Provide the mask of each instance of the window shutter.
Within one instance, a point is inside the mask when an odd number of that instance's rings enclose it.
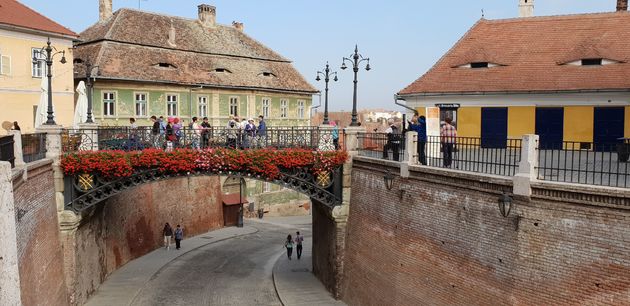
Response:
[[[0,74],[6,75],[10,75],[11,73],[11,57],[9,56],[4,55],[0,56]]]

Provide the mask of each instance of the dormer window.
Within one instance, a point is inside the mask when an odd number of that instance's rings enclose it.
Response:
[[[214,72],[219,73],[232,73],[229,69],[225,68],[220,68],[222,67],[214,69]]]
[[[501,64],[497,64],[492,62],[484,62],[478,61],[480,62],[472,62],[465,64],[457,66],[452,67],[455,68],[467,68],[471,69],[490,68],[495,67],[502,66]]]
[[[161,62],[156,64],[153,66],[160,68],[168,68],[172,69],[177,68],[176,66],[170,63],[165,62]]]
[[[576,60],[569,62],[565,63],[565,65],[582,66],[601,66],[620,63],[620,61],[610,59],[602,58],[585,58],[580,60]]]
[[[474,63],[470,63],[470,68],[474,68],[472,69],[479,68],[487,68],[489,67],[489,63],[487,62],[472,62]]]
[[[267,71],[265,71],[260,74],[258,74],[264,77],[276,77],[276,75],[271,72]]]

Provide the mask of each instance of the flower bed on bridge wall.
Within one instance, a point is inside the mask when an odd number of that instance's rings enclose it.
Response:
[[[134,172],[149,169],[155,169],[164,173],[171,173],[237,171],[241,171],[271,179],[279,178],[281,168],[289,169],[296,168],[307,168],[314,174],[328,172],[342,165],[349,158],[346,151],[314,151],[302,149],[286,149],[280,150],[270,149],[237,150],[231,149],[217,148],[204,150],[178,149],[168,152],[156,149],[129,152],[121,151],[85,151],[67,154],[62,157],[61,164],[64,174],[71,176],[79,174],[90,173],[111,178],[119,178],[132,176]]]

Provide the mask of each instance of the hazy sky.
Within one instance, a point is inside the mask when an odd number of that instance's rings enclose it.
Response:
[[[358,44],[360,53],[370,58],[372,71],[359,71],[359,108],[376,108],[397,109],[393,103],[393,95],[422,75],[480,18],[482,9],[487,19],[512,18],[518,14],[518,0],[479,0],[475,1],[455,0],[396,0],[384,1],[362,0],[146,0],[140,0],[140,6],[142,10],[192,18],[197,18],[197,4],[205,3],[217,6],[217,22],[228,25],[235,20],[244,23],[246,33],[294,62],[295,66],[310,83],[323,91],[323,81],[315,82],[316,71],[323,69],[327,60],[339,73],[339,83],[330,82],[329,106],[331,110],[350,110],[352,106],[352,70],[338,70],[343,56],[348,57],[354,50],[354,45]],[[25,4],[76,32],[80,32],[98,20],[98,0],[19,0]],[[552,15],[591,12],[615,11],[616,0],[535,0],[535,15]],[[122,7],[138,8],[139,0],[113,0],[114,11]]]

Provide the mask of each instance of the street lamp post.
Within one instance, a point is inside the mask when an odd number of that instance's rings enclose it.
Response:
[[[87,61],[85,65],[86,73],[86,86],[88,91],[87,94],[88,106],[87,113],[87,117],[85,123],[94,123],[92,116],[93,100],[93,88],[95,77],[93,77],[92,73],[94,68],[100,68],[97,66],[92,66],[91,62]]]
[[[328,84],[330,79],[331,78],[329,77],[334,75],[334,82],[338,81],[337,72],[332,72],[327,61],[327,63],[324,72],[318,71],[317,72],[316,82],[321,80],[320,75],[324,76],[325,86],[325,104],[324,113],[323,124],[325,125],[329,124],[328,115],[328,93],[329,89]]]
[[[366,68],[365,66],[366,72],[370,70],[369,58],[365,58],[360,54],[358,52],[358,47],[359,46],[355,45],[355,50],[353,54],[351,54],[349,58],[344,57],[342,61],[341,69],[344,70],[347,68],[346,61],[351,62],[354,73],[354,78],[353,83],[354,81],[353,103],[352,118],[350,126],[359,126],[357,119],[357,85],[358,81],[357,79],[359,68],[360,62],[366,61],[367,63]]]
[[[64,64],[66,63],[65,54],[65,50],[59,51],[54,47],[51,44],[50,38],[48,38],[47,45],[39,50],[39,54],[42,54],[45,50],[46,54],[46,59],[40,59],[35,56],[33,58],[33,63],[36,64],[41,60],[45,60],[47,67],[48,89],[48,102],[47,111],[48,115],[45,125],[56,125],[54,118],[54,114],[52,100],[52,71],[53,57],[61,53],[62,57],[59,63]]]

